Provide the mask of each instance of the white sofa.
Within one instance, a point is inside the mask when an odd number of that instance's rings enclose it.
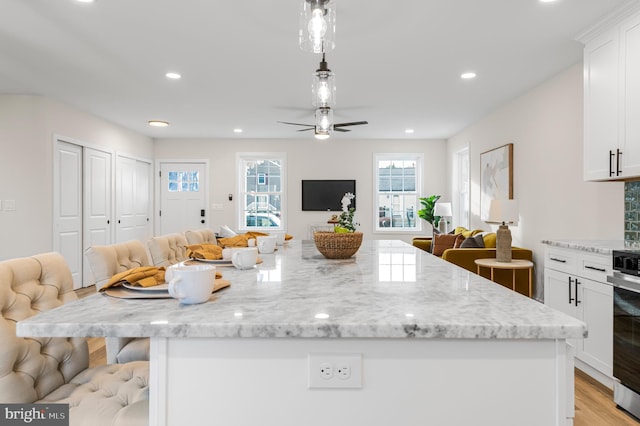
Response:
[[[22,338],[16,336],[16,323],[44,311],[52,309],[77,298],[74,292],[71,272],[63,257],[57,253],[47,253],[25,258],[18,258],[0,262],[0,402],[5,403],[54,403],[69,404],[69,425],[74,426],[89,425],[93,426],[148,425],[148,396],[149,362],[141,361],[124,364],[113,364],[89,368],[89,353],[86,340],[82,338]]]

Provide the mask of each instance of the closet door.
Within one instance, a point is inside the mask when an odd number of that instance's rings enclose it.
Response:
[[[110,153],[84,147],[84,238],[83,251],[92,245],[107,245],[112,243],[112,154]],[[86,258],[83,256],[84,286],[90,285],[95,282]]]
[[[72,273],[74,289],[82,287],[83,271],[83,244],[82,233],[83,229],[82,176],[83,150],[81,146],[58,140],[55,145],[54,160],[54,233],[53,250],[59,252],[65,259]]]
[[[151,189],[150,185],[151,173],[151,166],[150,162],[135,159],[119,155],[116,160],[116,239],[118,243],[136,239],[146,244],[151,235]]]

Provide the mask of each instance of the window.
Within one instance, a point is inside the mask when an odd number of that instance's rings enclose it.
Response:
[[[421,178],[422,154],[380,154],[375,157],[374,169],[376,182],[374,199],[376,199],[375,230],[384,232],[413,231],[420,230],[420,223],[417,213],[419,205],[419,198]]]
[[[282,215],[284,209],[285,179],[284,174],[285,154],[239,154],[238,158],[239,208],[238,229],[247,230],[269,230],[284,229],[284,219]]]
[[[199,183],[200,179],[200,175],[198,171],[170,171],[168,174],[168,192],[198,192],[200,187]]]
[[[469,161],[469,150],[466,148],[455,153],[454,160],[454,183],[453,187],[455,192],[454,199],[458,202],[454,204],[454,222],[459,226],[469,227],[470,199]]]

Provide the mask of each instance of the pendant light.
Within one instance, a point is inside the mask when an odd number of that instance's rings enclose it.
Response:
[[[322,53],[333,50],[335,46],[335,32],[336,12],[334,0],[302,0],[300,15],[299,40],[300,48],[304,51],[315,53]]]
[[[316,107],[326,107],[335,106],[336,102],[335,74],[329,69],[325,60],[325,55],[323,52],[323,57],[319,67],[313,75],[312,88],[312,104]]]

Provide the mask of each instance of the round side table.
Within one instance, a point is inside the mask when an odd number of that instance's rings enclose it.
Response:
[[[490,268],[490,279],[495,282],[494,279],[494,269],[512,270],[512,290],[515,291],[516,279],[516,270],[528,269],[528,282],[529,286],[528,291],[528,297],[531,297],[532,289],[532,282],[533,262],[521,259],[514,259],[510,262],[499,262],[494,258],[487,258],[483,259],[477,259],[474,261],[477,266],[477,273],[479,276],[481,267],[485,267]]]

